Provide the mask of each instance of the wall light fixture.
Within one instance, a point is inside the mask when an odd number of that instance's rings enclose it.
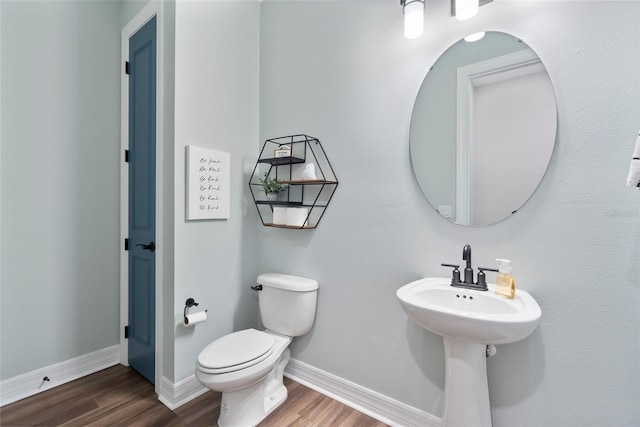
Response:
[[[419,37],[423,34],[424,18],[424,0],[399,0],[403,8],[404,18],[404,34],[406,39],[414,39]]]
[[[424,18],[425,0],[399,0],[403,9],[404,19],[404,34],[407,39],[414,39],[419,37],[423,34],[424,24]],[[469,19],[477,14],[480,6],[491,2],[494,0],[451,0],[451,16],[455,17],[459,20],[464,20]]]
[[[479,11],[479,7],[485,4],[492,2],[494,0],[451,0],[451,15],[456,17],[456,19],[461,20],[466,20],[471,18],[475,16]]]

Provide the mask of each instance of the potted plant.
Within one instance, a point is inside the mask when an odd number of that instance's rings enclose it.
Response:
[[[275,200],[280,192],[286,190],[286,184],[279,183],[275,178],[269,177],[269,172],[266,172],[264,178],[260,179],[260,183],[267,197],[267,200]]]

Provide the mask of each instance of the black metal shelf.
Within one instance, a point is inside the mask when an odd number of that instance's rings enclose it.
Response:
[[[312,229],[317,227],[338,185],[338,180],[319,140],[313,137],[303,134],[266,139],[249,181],[249,187],[260,218],[264,226],[293,229]],[[274,208],[287,207],[307,209],[304,225],[295,225],[274,223]],[[275,179],[280,183],[288,186],[284,193],[279,196],[279,200],[265,200],[260,180],[265,175]],[[301,165],[308,162],[315,165],[317,179],[306,180],[301,177]],[[281,153],[283,149],[290,150],[290,155],[274,157]],[[259,165],[268,165],[263,168]]]
[[[290,156],[285,157],[258,159],[258,163],[264,163],[274,165],[282,165],[295,164],[304,163],[306,159]]]
[[[314,180],[279,180],[278,182],[283,184],[294,185],[320,185],[337,184],[337,181],[317,180],[318,179]]]
[[[288,201],[277,201],[261,200],[257,200],[254,202],[258,205],[284,206],[298,207],[302,207],[304,206],[302,202]]]
[[[265,205],[291,207],[305,207],[312,208],[316,207],[321,208],[325,208],[329,205],[325,204],[313,203],[307,203],[292,201],[277,201],[259,200],[255,200],[256,205]]]

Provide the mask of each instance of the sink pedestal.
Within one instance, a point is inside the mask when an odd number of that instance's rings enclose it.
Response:
[[[445,382],[445,397],[443,423],[445,427],[492,427],[486,365],[486,345],[462,341],[444,336],[444,340],[446,377]]]
[[[537,325],[542,313],[540,308],[532,296],[526,291],[519,289],[513,299],[505,299],[495,294],[495,285],[489,284],[489,292],[479,292],[450,286],[451,278],[425,278],[410,283],[397,290],[396,294],[404,309],[417,323],[427,330],[444,338],[446,375],[445,382],[443,425],[447,427],[488,427],[492,426],[486,366],[486,345],[506,344],[522,340],[531,334]]]

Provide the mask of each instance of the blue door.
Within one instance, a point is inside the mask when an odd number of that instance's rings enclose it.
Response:
[[[156,97],[156,21],[155,17],[129,39],[129,64],[128,68],[129,80],[129,311],[128,350],[129,364],[149,381],[155,384],[155,201]]]

